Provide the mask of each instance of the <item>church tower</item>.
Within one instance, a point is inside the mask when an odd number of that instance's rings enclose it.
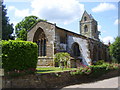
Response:
[[[91,14],[89,15],[85,10],[84,12],[80,22],[80,34],[93,39],[98,40],[99,40],[99,35],[100,31],[99,33],[97,26],[97,21],[93,18]]]

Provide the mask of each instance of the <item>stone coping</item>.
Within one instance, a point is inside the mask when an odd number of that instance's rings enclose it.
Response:
[[[37,58],[42,59],[53,59],[53,57],[42,56],[41,58],[40,56]]]

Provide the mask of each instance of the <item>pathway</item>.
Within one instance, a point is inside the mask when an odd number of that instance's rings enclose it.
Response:
[[[119,85],[120,88],[120,83],[118,84],[118,77],[112,77],[114,78],[107,79],[101,80],[103,81],[98,81],[90,83],[85,84],[87,83],[82,84],[74,85],[64,87],[63,89],[66,88],[118,88],[118,85]],[[119,79],[120,81],[120,76]],[[61,90],[62,90],[62,89],[61,88]]]

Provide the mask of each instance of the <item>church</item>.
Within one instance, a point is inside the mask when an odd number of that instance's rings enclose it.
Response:
[[[97,25],[98,27],[97,21],[93,18],[91,14],[88,14],[85,10],[84,12],[81,19],[79,23],[80,27],[80,34],[61,28],[49,22],[44,21],[40,21],[37,23],[28,31],[27,36],[27,41],[29,41],[36,42],[38,45],[38,65],[43,66],[55,66],[54,61],[54,55],[59,52],[68,52],[72,58],[71,57],[70,63],[71,67],[77,67],[77,64],[81,63],[84,65],[90,65],[99,60],[105,60],[107,63],[110,59],[110,56],[108,51],[109,47],[108,49],[109,46],[104,44],[100,41],[99,36],[100,32],[98,30]]]

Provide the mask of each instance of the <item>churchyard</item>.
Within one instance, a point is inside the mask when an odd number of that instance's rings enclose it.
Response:
[[[59,53],[55,59],[58,59],[54,61],[58,61],[57,65],[58,65],[57,67],[43,66],[45,67],[39,66],[37,66],[37,62],[38,58],[37,53],[37,46],[35,43],[31,42],[12,40],[9,41],[2,41],[3,54],[2,56],[3,62],[4,75],[2,75],[3,79],[3,87],[5,88],[9,87],[8,88],[12,87],[12,88],[16,87],[20,87],[25,88],[25,87],[42,88],[48,88],[59,87],[74,83],[79,81],[79,83],[86,82],[86,81],[91,82],[91,80],[95,80],[100,77],[104,75],[108,75],[104,78],[115,77],[113,76],[118,76],[118,70],[120,70],[120,65],[117,63],[109,62],[105,62],[102,60],[101,60],[97,62],[93,65],[87,66],[83,65],[79,65],[79,66],[75,68],[71,68],[69,67],[69,63],[66,62],[69,61],[68,56],[69,58],[69,54],[62,53],[62,55]],[[21,82],[22,80],[23,84],[19,85]],[[61,57],[58,56],[61,55]],[[59,58],[63,57],[62,58],[62,59]],[[51,83],[51,84],[49,83],[50,81]],[[65,56],[67,55],[68,57]],[[70,81],[72,80],[73,82]],[[48,78],[49,76],[49,80]]]

